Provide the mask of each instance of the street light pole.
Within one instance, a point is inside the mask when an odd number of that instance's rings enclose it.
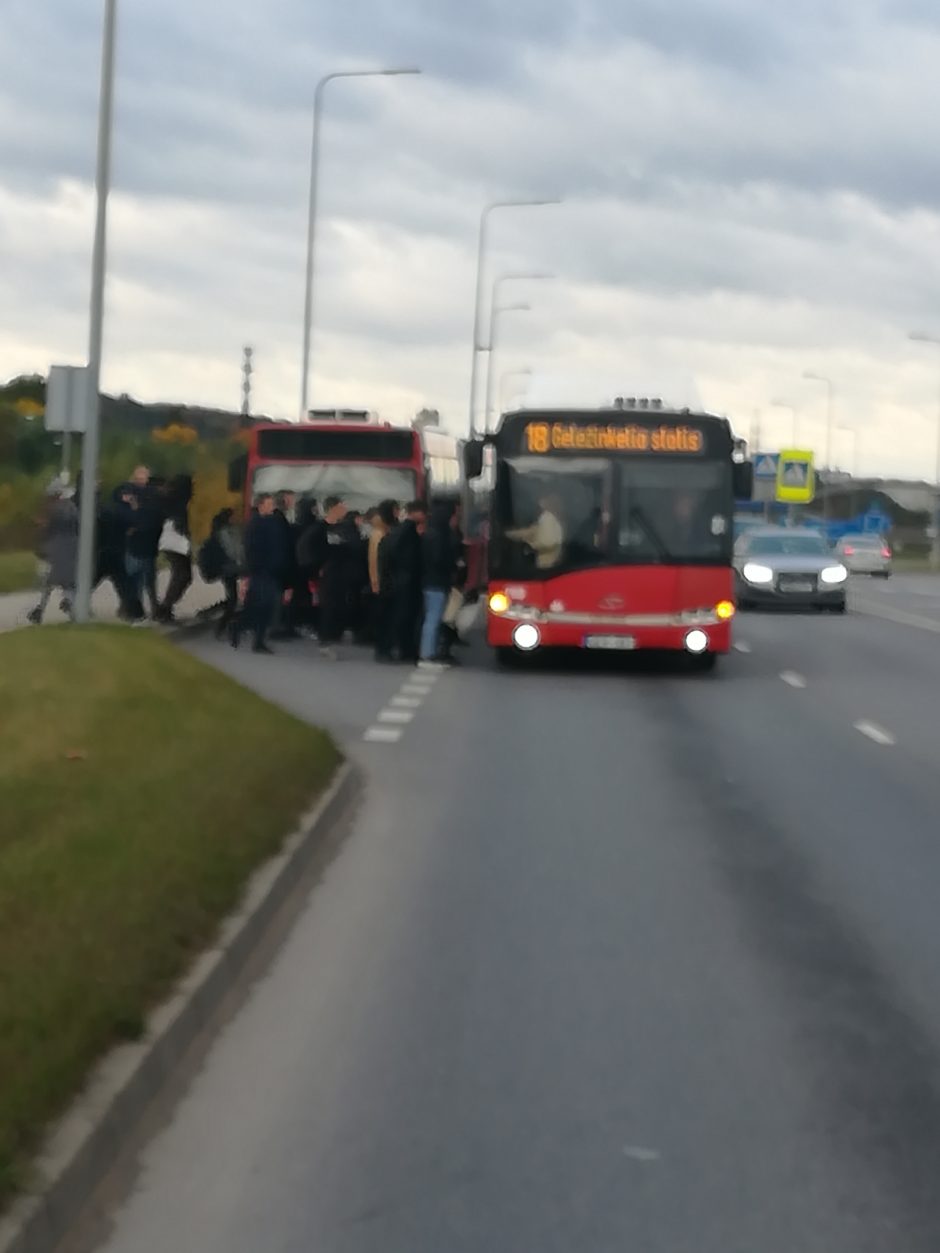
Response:
[[[74,618],[79,622],[88,622],[91,615],[91,600],[95,561],[95,536],[99,447],[100,441],[100,382],[107,255],[107,209],[110,190],[117,0],[105,0],[98,122],[96,182],[96,214],[90,297],[86,427],[83,439],[79,547]]]
[[[803,375],[806,380],[823,383],[827,390],[827,406],[825,452],[826,471],[831,469],[833,431],[834,417],[834,384],[830,378],[807,370]],[[823,519],[826,523],[829,517],[829,500],[827,484],[823,491]]]
[[[476,268],[476,279],[469,395],[469,410],[468,431],[470,440],[476,436],[475,418],[477,398],[477,356],[486,347],[481,343],[485,269],[489,219],[492,213],[500,209],[550,206],[562,203],[557,199],[493,201],[482,210],[480,219]]]
[[[493,329],[498,306],[498,301],[502,288],[507,282],[524,281],[542,281],[554,278],[553,274],[538,272],[531,273],[510,273],[501,275],[494,280],[491,296],[490,309],[490,341],[488,347],[484,346],[480,351],[487,351],[488,355],[486,372],[485,395],[484,431],[489,432],[493,398],[494,366],[494,333]],[[524,306],[517,306],[520,310]]]
[[[798,449],[798,435],[799,425],[797,408],[791,403],[777,400],[772,402],[773,407],[789,410],[791,414],[792,428],[792,448]]]
[[[301,420],[305,419],[308,410],[314,307],[314,283],[321,127],[324,92],[329,83],[341,79],[388,77],[421,74],[418,68],[392,68],[388,69],[332,72],[322,77],[316,85],[314,99],[308,210],[304,313],[300,415]]]
[[[931,563],[934,569],[940,569],[940,396],[938,396],[938,414],[936,448],[935,475],[935,496],[932,545],[931,552]],[[912,341],[932,345],[940,349],[940,336],[932,335],[920,332],[912,332],[909,337]]]
[[[507,390],[506,385],[509,380],[516,378],[530,378],[533,373],[532,368],[526,367],[518,370],[504,371],[500,378],[499,390],[500,406],[504,413],[507,408]]]
[[[495,307],[492,312],[489,344],[486,348],[489,358],[487,367],[483,434],[489,433],[493,399],[492,391],[494,375],[492,364],[498,338],[498,332],[502,315],[511,312],[526,312],[530,310],[530,305],[526,303],[519,303],[510,305]]]

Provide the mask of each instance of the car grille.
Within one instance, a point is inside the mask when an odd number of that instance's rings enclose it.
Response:
[[[814,572],[801,573],[797,572],[786,572],[778,575],[776,583],[777,590],[782,593],[803,593],[814,592],[818,590],[818,575]]]

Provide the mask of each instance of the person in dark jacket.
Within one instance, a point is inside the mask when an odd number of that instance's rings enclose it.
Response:
[[[423,557],[422,581],[424,616],[421,634],[420,659],[424,664],[444,661],[439,642],[439,634],[448,597],[456,579],[457,564],[452,522],[456,507],[453,502],[442,502],[433,506],[422,541]]]
[[[387,499],[379,505],[372,522],[372,529],[368,543],[367,556],[373,618],[373,628],[376,661],[389,662],[394,661],[393,652],[395,641],[394,595],[388,556],[389,548],[389,538],[398,524],[398,508],[396,502]]]
[[[425,507],[420,501],[413,501],[407,506],[406,517],[388,537],[383,546],[387,545],[387,569],[393,604],[395,641],[400,661],[417,661],[419,654],[418,646],[422,609],[422,536],[426,519]]]
[[[149,601],[150,616],[156,620],[160,614],[156,580],[157,557],[164,518],[157,486],[152,482],[147,466],[138,466],[134,473],[131,484],[137,503],[131,524],[128,528],[126,540],[126,572],[136,598],[143,606],[145,593]]]
[[[319,515],[317,500],[311,498],[301,499],[297,510],[295,530],[297,537],[295,552],[296,578],[291,601],[291,618],[293,626],[300,634],[309,636],[315,633],[319,620],[318,609],[313,600],[311,585],[316,579],[314,543]]]
[[[78,556],[79,528],[79,513],[64,484],[56,479],[47,491],[48,503],[39,543],[38,555],[47,563],[48,568],[43,580],[40,602],[28,615],[28,621],[35,626],[40,624],[53,590],[59,587],[62,592],[61,609],[72,618]]]
[[[293,595],[298,576],[297,549],[299,530],[296,524],[296,494],[290,490],[282,490],[275,495],[275,516],[280,526],[285,553],[285,574],[278,605],[272,639],[285,640],[297,638],[299,634],[295,625],[293,607]]]
[[[355,575],[360,538],[353,524],[348,521],[346,504],[340,498],[333,496],[324,501],[324,516],[316,526],[312,540],[312,556],[319,588],[321,653],[332,660],[336,659],[335,645],[340,642],[349,623],[350,588]]]
[[[257,499],[255,511],[247,524],[244,541],[245,569],[249,580],[244,613],[244,626],[253,631],[253,652],[267,655],[272,652],[265,640],[273,621],[287,568],[283,540],[283,528],[275,515],[275,500],[271,494],[263,494]],[[237,625],[232,634],[232,646],[238,647],[240,630]]]
[[[242,573],[244,558],[241,539],[234,523],[234,509],[222,509],[212,520],[212,526],[204,549],[208,549],[211,555],[213,570],[226,590],[226,602],[222,607],[222,613],[216,624],[216,639],[221,639],[227,634],[232,634],[238,613],[238,575]]]
[[[192,550],[189,521],[189,508],[192,497],[192,477],[180,474],[169,482],[161,494],[162,511],[164,519],[159,544],[159,550],[165,558],[170,567],[170,579],[164,599],[157,612],[157,620],[168,624],[174,621],[175,608],[192,582]]]

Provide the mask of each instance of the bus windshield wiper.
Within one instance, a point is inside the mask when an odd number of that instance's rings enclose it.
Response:
[[[653,524],[643,509],[637,505],[633,505],[630,509],[628,515],[631,521],[637,522],[652,543],[661,562],[667,564],[674,563],[675,560]]]

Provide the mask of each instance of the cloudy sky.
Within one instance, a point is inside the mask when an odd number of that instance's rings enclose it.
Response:
[[[423,405],[438,407],[455,431],[466,427],[476,239],[480,208],[489,199],[562,197],[563,205],[494,215],[489,275],[550,271],[554,280],[506,285],[503,298],[532,307],[505,317],[494,371],[508,400],[526,384],[503,373],[531,368],[542,394],[561,384],[629,393],[653,380],[692,380],[707,407],[730,415],[745,435],[759,410],[765,445],[788,443],[796,405],[802,441],[824,450],[824,387],[802,378],[807,369],[835,380],[838,426],[857,430],[860,467],[867,472],[934,475],[940,349],[909,343],[910,330],[940,331],[940,150],[932,133],[940,111],[940,9],[929,0],[537,0],[265,0],[121,0],[104,386],[113,392],[238,407],[241,347],[255,346],[255,408],[284,417],[297,415],[310,120],[314,82],[331,70],[417,64],[422,77],[333,84],[324,125],[313,399],[318,405],[364,405],[402,422]],[[101,0],[5,0],[0,70],[0,375],[45,370],[51,361],[82,361],[86,339]],[[856,437],[839,431],[834,460],[850,468]]]

